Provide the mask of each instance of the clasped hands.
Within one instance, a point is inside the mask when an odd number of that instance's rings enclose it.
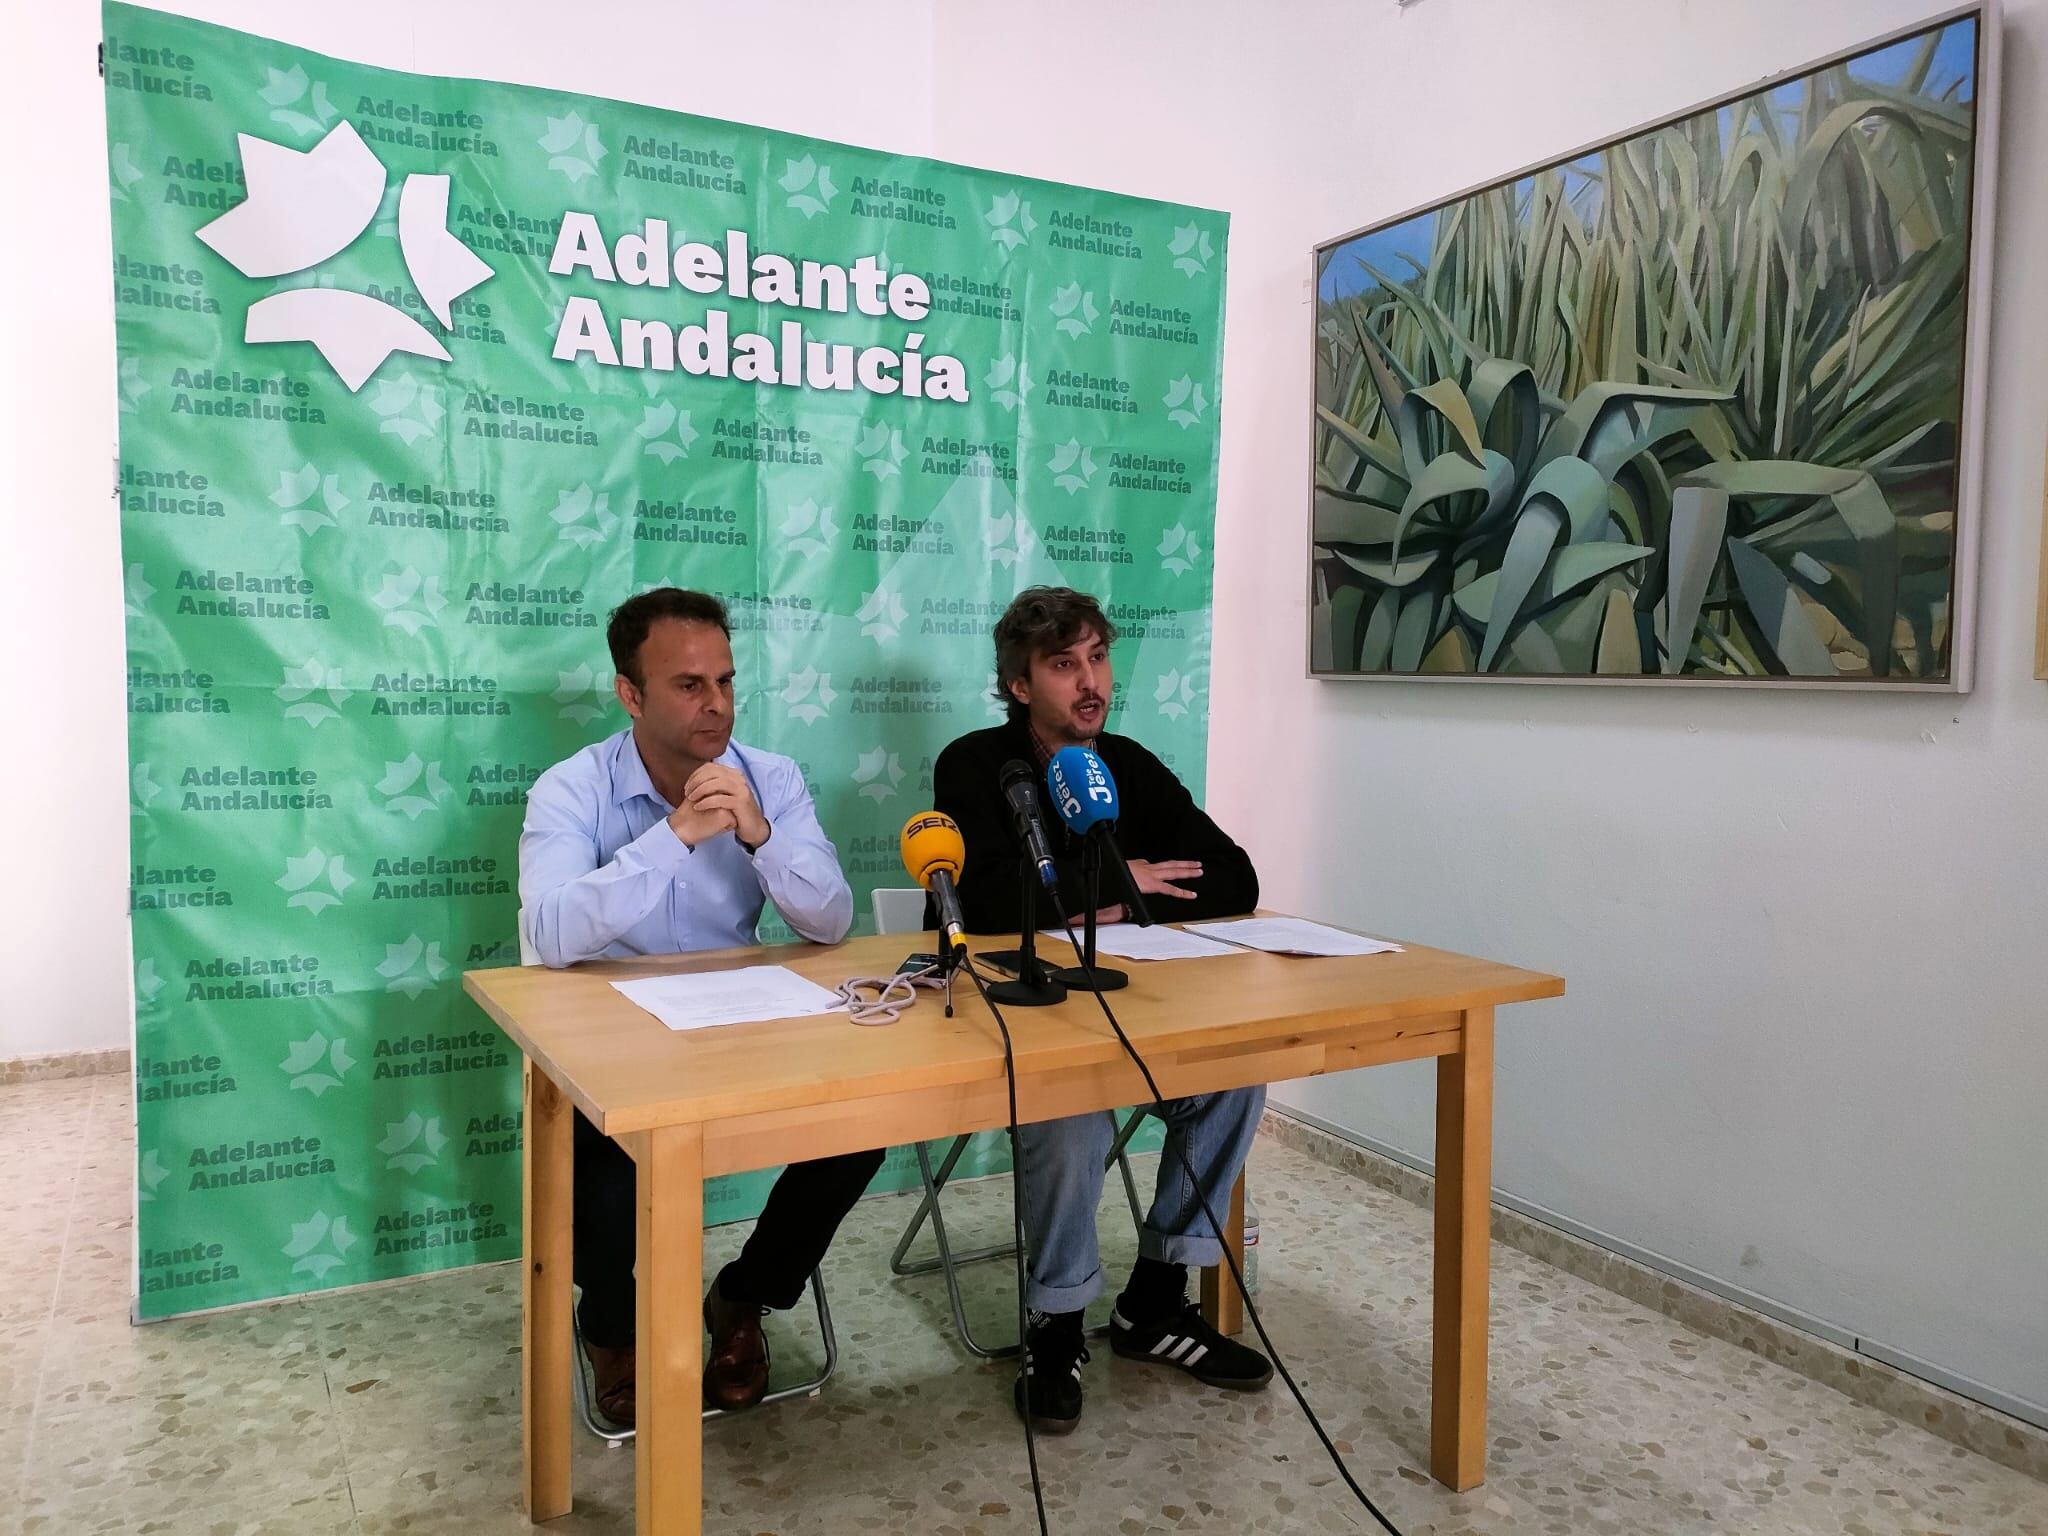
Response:
[[[737,769],[716,762],[700,766],[687,781],[683,798],[667,818],[678,839],[691,848],[729,830],[752,852],[768,840],[772,829],[755,798],[746,776]]]

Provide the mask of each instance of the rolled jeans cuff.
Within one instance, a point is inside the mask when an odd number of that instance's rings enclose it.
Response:
[[[1078,1283],[1060,1286],[1049,1286],[1028,1275],[1025,1296],[1027,1307],[1043,1313],[1056,1314],[1083,1310],[1101,1292],[1104,1282],[1102,1271],[1099,1267],[1090,1276]]]
[[[1164,1234],[1146,1225],[1139,1231],[1139,1251],[1142,1257],[1193,1268],[1203,1268],[1221,1265],[1224,1245],[1218,1238],[1204,1234]]]

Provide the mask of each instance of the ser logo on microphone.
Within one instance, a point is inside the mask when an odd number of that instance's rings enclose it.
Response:
[[[929,889],[934,878],[941,875],[950,881],[959,879],[965,860],[965,846],[956,822],[942,813],[930,811],[916,814],[907,821],[900,834],[899,849],[905,868],[919,884]]]

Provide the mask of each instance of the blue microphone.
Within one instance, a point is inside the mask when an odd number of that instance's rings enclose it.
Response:
[[[1114,780],[1099,754],[1081,746],[1067,746],[1052,756],[1047,769],[1047,784],[1056,809],[1070,833],[1083,837],[1100,825],[1113,826],[1119,814],[1119,799]]]
[[[1130,919],[1140,926],[1151,926],[1153,919],[1127,863],[1114,841],[1113,830],[1121,807],[1114,778],[1100,755],[1088,747],[1068,746],[1055,753],[1046,769],[1047,787],[1060,818],[1074,836],[1100,841],[1120,876]]]

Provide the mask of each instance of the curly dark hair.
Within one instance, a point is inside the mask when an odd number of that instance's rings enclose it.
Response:
[[[660,587],[638,594],[618,606],[610,616],[607,629],[607,641],[616,671],[629,679],[636,688],[645,687],[639,660],[640,651],[654,623],[665,618],[716,626],[730,638],[730,626],[726,607],[720,599],[707,593],[673,587]]]
[[[996,665],[995,697],[1006,706],[1012,722],[1027,717],[1028,709],[1009,691],[1012,681],[1028,680],[1031,660],[1066,649],[1087,632],[1095,632],[1106,647],[1117,639],[1117,629],[1095,599],[1070,587],[1031,587],[1019,593],[994,625]]]

